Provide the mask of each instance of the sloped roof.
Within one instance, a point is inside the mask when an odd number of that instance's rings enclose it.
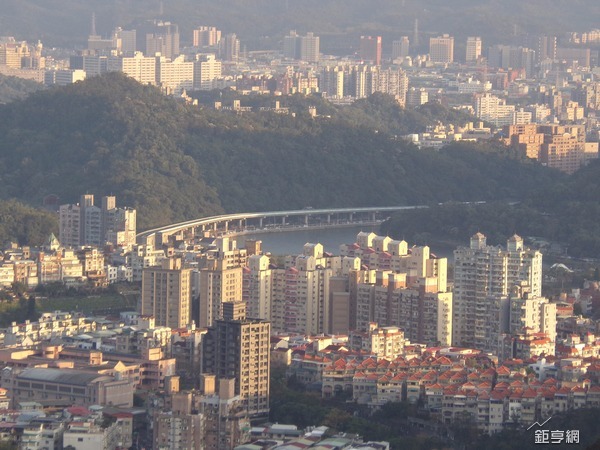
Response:
[[[93,381],[101,379],[104,380],[111,380],[112,377],[105,375],[99,375],[98,373],[92,372],[68,369],[38,368],[24,369],[18,376],[18,379],[24,380],[39,381],[82,386],[86,386]]]

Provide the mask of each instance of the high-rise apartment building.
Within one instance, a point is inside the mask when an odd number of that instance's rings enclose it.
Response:
[[[65,247],[94,246],[100,247],[108,243],[118,246],[129,248],[135,244],[136,232],[136,210],[129,208],[116,208],[116,196],[107,196],[102,198],[102,207],[94,206],[94,195],[87,194],[81,196],[80,204],[68,204],[59,206],[59,241]]]
[[[392,41],[392,60],[406,58],[409,54],[410,42],[408,36],[404,36],[397,40]]]
[[[228,268],[224,265],[222,260],[218,260],[212,268],[204,268],[199,271],[199,284],[197,290],[199,309],[199,315],[196,319],[199,327],[208,327],[213,326],[215,320],[222,317],[223,311],[223,304],[242,300],[242,267],[238,267]]]
[[[540,161],[549,167],[555,168],[570,174],[578,170],[585,163],[585,127],[582,125],[543,125],[539,127],[539,131],[544,134],[544,141],[541,146],[540,157]]]
[[[310,334],[316,334],[324,332],[326,322],[328,318],[327,303],[329,296],[329,280],[332,275],[332,270],[317,264],[317,257],[301,255],[296,258],[294,266],[284,270],[277,270],[274,275],[274,283],[283,286],[283,290],[273,292],[273,306],[272,319],[276,330]]]
[[[430,258],[428,247],[412,247],[412,255],[405,254],[401,264],[396,264],[395,270],[377,270],[374,283],[359,283],[357,287],[356,310],[356,329],[367,330],[372,322],[381,326],[394,326],[402,329],[406,338],[414,342],[438,345],[450,345],[452,333],[452,293],[447,291],[446,280],[446,259]]]
[[[526,282],[512,286],[508,296],[500,296],[489,300],[486,305],[489,318],[486,330],[486,341],[489,347],[483,347],[482,350],[494,353],[501,359],[529,357],[527,354],[542,352],[547,356],[555,354],[556,334],[556,304],[550,303],[548,299],[530,294],[530,289]],[[535,349],[527,348],[533,341]]]
[[[240,41],[235,34],[228,34],[222,38],[219,43],[219,56],[223,61],[238,62],[240,55]]]
[[[351,349],[355,351],[361,351],[376,355],[379,358],[384,358],[389,360],[393,360],[403,353],[406,341],[403,330],[396,327],[380,327],[374,323],[370,323],[368,331],[363,332],[359,331],[352,331],[349,335],[349,344]]]
[[[494,303],[499,299],[507,297],[512,286],[526,283],[529,287],[532,296],[541,297],[542,273],[542,254],[538,251],[525,248],[521,237],[514,235],[508,240],[506,250],[496,246],[488,246],[484,235],[478,232],[470,239],[470,247],[461,247],[455,250],[455,274],[453,297],[453,345],[457,345],[485,349],[494,349],[498,345],[490,337],[489,331],[496,316],[490,313]]]
[[[538,62],[546,60],[555,60],[557,55],[557,40],[556,36],[543,35],[538,37],[538,41],[537,52]]]
[[[299,42],[300,36],[295,30],[291,30],[290,33],[283,38],[283,54],[284,58],[293,59],[299,59]]]
[[[179,392],[172,395],[171,403],[171,407],[169,411],[155,411],[153,417],[153,437],[156,448],[183,449],[193,450],[203,448],[205,442],[204,429],[204,418],[202,414],[192,413],[192,393],[188,392]]]
[[[193,30],[193,47],[212,47],[217,45],[220,41],[222,32],[215,27],[211,26],[201,26]]]
[[[241,397],[235,394],[235,379],[221,378],[218,383],[218,392],[212,387],[206,388],[210,384],[217,385],[214,375],[203,375],[203,379],[208,381],[203,381],[203,394],[200,400],[200,410],[204,419],[203,448],[209,449],[232,450],[250,440],[250,422]]]
[[[405,72],[401,69],[390,67],[383,70],[380,66],[360,64],[362,65],[346,65],[330,66],[323,68],[319,75],[319,83],[320,91],[327,94],[327,96],[337,98],[349,97],[360,98],[365,98],[376,92],[385,93],[394,96],[400,105],[404,106],[406,102],[406,94],[408,90],[408,79]]]
[[[382,36],[360,36],[359,57],[362,61],[370,63],[377,66],[381,65],[382,51]]]
[[[544,333],[554,343],[556,339],[556,304],[550,302],[547,298],[533,295],[529,291],[528,285],[524,283],[521,285],[516,285],[511,288],[511,292],[509,298],[509,320],[507,332],[513,335],[524,334],[526,328],[535,333]]]
[[[124,30],[121,28],[117,28],[113,34],[113,40],[115,41],[118,54],[122,54],[127,56],[131,56],[135,53],[137,45],[137,34],[136,30]]]
[[[502,45],[496,45],[488,48],[488,64],[493,67],[508,69],[525,70],[526,76],[530,76],[534,73],[535,63],[535,51],[525,47]]]
[[[411,87],[407,92],[407,97],[406,102],[407,106],[413,107],[423,105],[429,101],[428,91],[423,88],[419,88]]]
[[[310,62],[318,62],[320,53],[320,38],[310,31],[307,35],[300,38],[300,60]]]
[[[158,81],[157,70],[157,61],[155,56],[149,57],[140,52],[136,52],[133,56],[112,56],[108,58],[107,67],[107,71],[116,71],[121,72],[141,83],[144,84],[156,85]]]
[[[481,55],[482,51],[482,41],[480,37],[468,37],[466,44],[466,63],[472,62],[476,62]]]
[[[6,66],[10,68],[21,69],[23,66],[23,60],[30,56],[30,49],[25,41],[19,42],[15,41],[14,38],[10,38],[5,41],[0,43],[0,66]]]
[[[344,98],[344,88],[345,72],[343,67],[337,66],[333,67],[326,65],[321,72],[319,79],[319,91],[328,97],[335,98]]]
[[[215,54],[202,54],[196,56],[196,60],[193,62],[194,66],[194,78],[193,76],[194,89],[201,90],[211,90],[216,88],[216,81],[222,77],[222,65],[221,61],[217,60]]]
[[[241,302],[224,303],[223,310],[223,318],[216,320],[214,326],[210,328],[204,340],[204,372],[214,374],[217,380],[228,379],[235,379],[235,394],[241,397],[244,408],[250,416],[263,416],[268,414],[269,410],[270,376],[270,323],[264,320],[247,318],[245,304]]]
[[[194,273],[195,280],[193,284],[198,303],[198,316],[194,318],[200,327],[208,327],[213,326],[215,320],[222,317],[224,303],[242,300],[242,289],[243,269],[247,264],[247,253],[245,249],[237,249],[235,242],[225,237],[217,240],[216,247],[205,254],[199,261],[199,270]]]
[[[590,160],[598,157],[597,148],[586,150],[590,143],[586,143],[584,125],[544,125],[528,124],[526,125],[517,125],[504,127],[504,132],[507,137],[504,142],[531,158],[536,159],[549,167],[555,168],[568,173],[573,173]]]
[[[168,93],[180,94],[185,90],[192,90],[194,87],[194,74],[195,64],[191,61],[186,61],[182,54],[171,61],[164,57],[157,58],[158,62],[158,81],[161,88]]]
[[[341,258],[324,255],[322,244],[305,244],[303,254],[298,256],[284,269],[273,270],[272,318],[273,328],[279,331],[315,334],[326,332],[329,323],[330,313],[330,297],[329,293],[330,285],[330,277],[341,274]]]
[[[272,270],[270,267],[270,258],[265,255],[253,255],[248,258],[248,266],[243,268],[242,299],[247,307],[247,317],[264,319],[271,321],[272,295],[273,288],[272,283]]]
[[[170,22],[166,22],[154,20],[145,23],[137,28],[137,32],[136,43],[138,47],[137,50],[142,51],[146,56],[153,57],[158,53],[167,58],[172,59],[179,55],[180,51],[180,38],[178,26]]]
[[[283,51],[284,57],[291,59],[296,59],[309,62],[318,62],[320,53],[320,38],[311,32],[308,33],[304,36],[298,35],[295,31],[291,30],[288,36],[284,36]]]
[[[544,141],[544,134],[539,132],[538,131],[538,125],[534,124],[525,124],[523,125],[512,125],[503,127],[503,132],[506,136],[505,143],[523,155],[533,159],[538,159],[540,155],[541,147]]]
[[[500,126],[509,125],[513,124],[515,110],[515,106],[506,104],[506,100],[493,95],[489,93],[484,93],[475,95],[474,107],[476,117],[482,120],[490,123],[497,127]]]
[[[183,268],[180,258],[170,258],[162,261],[161,265],[142,269],[142,281],[141,314],[154,316],[156,325],[177,328],[185,327],[190,323],[191,309],[191,269]]]
[[[80,204],[68,204],[59,206],[59,240],[64,247],[77,247],[81,245],[80,237],[81,221],[81,209]]]
[[[454,37],[445,34],[438,37],[430,37],[430,60],[435,63],[452,63],[454,60]]]

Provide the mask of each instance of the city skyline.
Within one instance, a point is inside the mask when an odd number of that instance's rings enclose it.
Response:
[[[565,0],[468,4],[410,0],[305,2],[161,1],[121,0],[92,6],[80,0],[65,0],[52,10],[38,0],[26,0],[20,8],[8,7],[0,19],[0,165],[4,190],[0,204],[0,373],[1,444],[26,448],[282,449],[312,447],[354,449],[525,447],[541,443],[598,445],[600,438],[582,416],[594,417],[600,407],[600,157],[600,30],[595,22],[600,6],[588,0],[571,9]],[[260,239],[276,235],[289,246],[282,252]],[[345,230],[323,246],[324,230]]]

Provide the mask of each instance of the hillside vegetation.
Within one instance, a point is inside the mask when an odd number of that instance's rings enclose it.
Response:
[[[42,211],[23,204],[14,200],[0,200],[0,244],[4,245],[9,242],[13,242],[23,245],[40,245],[46,242],[51,232],[52,233],[58,234],[57,219],[56,215],[46,211]]]
[[[600,254],[600,205],[598,201],[600,197],[600,161],[595,161],[568,178],[562,177],[547,185],[532,190],[517,203],[497,202],[464,205],[455,203],[436,205],[429,209],[414,211],[396,215],[383,225],[383,232],[395,237],[402,237],[421,244],[425,244],[437,239],[442,239],[466,243],[471,235],[479,231],[485,233],[490,244],[503,244],[509,236],[516,233],[526,236],[542,237],[547,240],[564,244],[569,256],[598,258]]]
[[[501,145],[492,143],[485,146],[458,144],[439,152],[418,149],[385,131],[400,128],[409,132],[422,123],[408,124],[403,119],[404,112],[385,97],[375,97],[346,109],[335,109],[329,118],[312,119],[307,113],[295,117],[268,113],[238,114],[186,106],[162,95],[157,89],[141,85],[116,73],[68,86],[36,93],[25,100],[0,107],[0,175],[3,187],[1,196],[39,205],[46,195],[55,194],[65,203],[77,201],[80,194],[86,192],[98,195],[116,194],[120,203],[138,208],[140,229],[223,212],[270,210],[287,208],[417,204],[458,201],[521,199],[539,187],[549,185],[561,176],[538,165],[511,157]]]
[[[11,76],[0,75],[0,104],[9,102],[27,97],[30,93],[35,92],[44,88],[43,85],[34,81],[19,78]]]

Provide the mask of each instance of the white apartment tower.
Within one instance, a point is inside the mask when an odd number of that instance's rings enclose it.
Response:
[[[489,93],[483,93],[485,94],[480,94],[475,97],[475,115],[482,120],[490,123],[497,127],[507,125],[512,125],[514,120],[515,106],[506,104],[506,100],[500,98]]]
[[[144,56],[144,54],[140,52],[135,52],[134,56],[111,56],[108,60],[108,71],[117,71],[122,72],[128,76],[143,84],[157,85],[157,62],[155,56]]]
[[[556,342],[556,304],[552,303],[546,298],[533,295],[529,292],[529,287],[524,283],[522,286],[516,285],[512,287],[509,302],[509,315],[508,332],[512,335],[525,334],[526,327],[534,333],[545,333],[552,342]]]
[[[192,90],[194,86],[194,62],[190,61],[185,61],[185,56],[181,55],[171,61],[164,57],[157,58],[158,60],[158,80],[161,87],[167,93],[181,94],[185,90]]]
[[[248,266],[243,268],[242,298],[246,305],[248,317],[259,319],[271,320],[272,290],[272,271],[269,266],[271,261],[267,255],[253,255],[248,258]]]
[[[222,65],[221,61],[217,60],[215,54],[201,54],[196,56],[196,60],[194,62],[194,89],[203,90],[211,90],[215,88],[215,81],[222,77]]]
[[[507,297],[512,286],[526,283],[529,287],[531,296],[541,297],[542,275],[542,254],[538,251],[525,248],[521,237],[514,235],[508,240],[506,250],[496,246],[487,246],[485,235],[478,233],[471,237],[470,247],[461,247],[455,250],[455,271],[453,309],[453,345],[487,349],[495,347],[496,343],[490,341],[489,330],[493,325],[495,313],[491,313],[499,308],[492,306],[500,300]]]

